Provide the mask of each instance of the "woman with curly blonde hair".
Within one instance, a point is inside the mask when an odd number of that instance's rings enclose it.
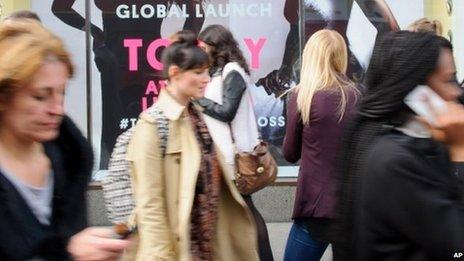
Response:
[[[415,21],[408,26],[407,30],[414,32],[423,33],[432,33],[437,35],[440,36],[442,35],[442,25],[440,21],[436,20],[432,20],[428,18],[422,18],[420,19]]]

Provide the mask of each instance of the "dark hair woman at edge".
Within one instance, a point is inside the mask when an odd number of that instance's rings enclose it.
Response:
[[[446,39],[430,34],[424,34],[402,31],[388,34],[375,46],[367,74],[366,82],[367,90],[361,102],[359,113],[347,132],[341,159],[342,182],[340,212],[340,223],[337,230],[337,241],[334,247],[334,260],[451,260],[453,252],[462,250],[464,244],[464,205],[462,201],[464,186],[455,174],[454,167],[451,161],[463,161],[464,146],[463,135],[463,108],[455,102],[460,93],[457,82],[451,44]],[[445,140],[435,141],[428,130],[405,104],[402,99],[417,86],[425,83],[451,105],[448,114],[440,117],[451,117],[445,125],[441,126]]]
[[[6,21],[14,21],[24,19],[30,19],[34,20],[38,22],[41,22],[41,20],[37,14],[37,13],[34,12],[29,10],[19,10],[12,13],[4,19],[4,23]]]
[[[252,151],[257,144],[259,136],[253,109],[247,87],[250,80],[249,77],[250,72],[246,61],[239,47],[237,42],[230,31],[221,25],[211,25],[200,32],[199,37],[200,43],[209,55],[211,62],[210,74],[212,75],[212,79],[207,91],[222,93],[222,97],[215,97],[222,101],[222,104],[206,98],[199,100],[199,104],[204,108],[204,113],[214,119],[206,118],[207,122],[212,129],[213,135],[217,135],[216,141],[219,147],[222,151],[230,168],[234,170],[234,145],[238,151]],[[268,236],[268,232],[264,219],[254,205],[251,195],[246,195],[244,198],[247,204],[251,209],[258,227],[258,238],[260,259],[264,261],[273,260],[272,252]],[[234,141],[229,137],[234,136]],[[250,119],[249,115],[253,115]]]

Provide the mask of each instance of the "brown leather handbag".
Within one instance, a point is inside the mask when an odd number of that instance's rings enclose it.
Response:
[[[269,151],[268,144],[261,140],[260,143],[256,146],[252,152],[240,152],[235,154],[236,174],[235,172],[236,181],[236,185],[240,193],[244,195],[248,195],[260,190],[265,187],[273,183],[277,177],[277,165],[275,160]]]

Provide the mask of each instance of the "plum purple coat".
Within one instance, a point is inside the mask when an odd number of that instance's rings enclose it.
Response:
[[[339,91],[333,90],[321,90],[316,92],[312,100],[309,124],[303,124],[300,113],[297,107],[297,93],[293,91],[289,100],[287,112],[286,132],[283,147],[283,153],[286,160],[293,163],[301,159],[292,218],[307,218],[311,217],[322,218],[334,218],[338,194],[339,178],[336,169],[336,159],[341,143],[341,138],[343,130],[354,113],[356,107],[357,91],[348,91],[346,109],[341,121],[339,112],[341,95]]]

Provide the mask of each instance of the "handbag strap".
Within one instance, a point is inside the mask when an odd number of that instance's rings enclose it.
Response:
[[[234,136],[232,127],[231,122],[232,121],[227,122],[227,124],[228,124],[231,136],[231,138],[233,146],[235,152],[237,152],[237,149]],[[223,83],[225,79],[224,71],[225,65],[221,70],[221,88],[223,88]]]
[[[232,127],[231,122],[228,122],[229,130],[230,128],[231,137],[234,149],[234,150],[237,154],[237,148]],[[259,141],[263,141],[262,135],[257,122],[256,124],[258,135],[258,139]],[[222,68],[221,73],[221,85],[225,78],[224,72],[224,68]],[[244,79],[246,83],[246,88],[244,92],[248,91],[248,83],[249,83],[245,77]],[[251,108],[254,114],[256,119],[256,114],[254,110],[254,106],[252,104]],[[251,95],[251,93],[248,93],[248,95]],[[227,73],[231,71],[230,69]],[[243,95],[242,93],[242,99],[244,94]]]
[[[238,151],[235,140],[232,127],[231,122],[228,122],[228,124],[231,136],[232,143],[234,152],[237,153]]]

